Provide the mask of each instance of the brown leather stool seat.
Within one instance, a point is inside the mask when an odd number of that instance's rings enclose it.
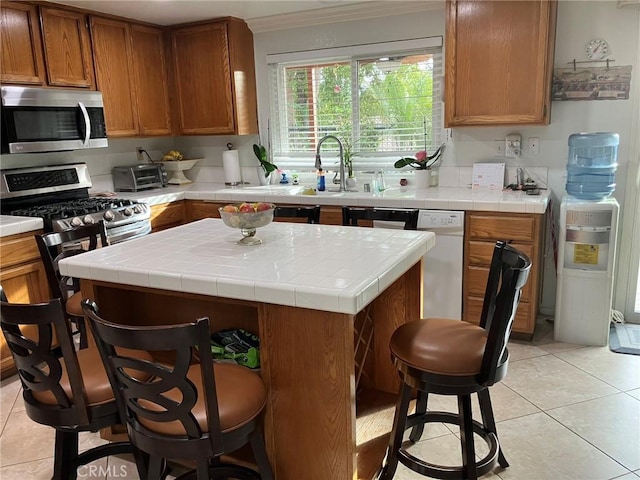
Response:
[[[391,357],[402,381],[385,462],[375,480],[389,480],[393,478],[399,462],[416,472],[425,476],[446,479],[474,480],[492,470],[498,463],[505,469],[508,465],[499,444],[488,388],[506,376],[509,356],[507,345],[522,288],[526,282],[531,264],[525,255],[503,242],[497,242],[494,251],[479,326],[457,319],[429,318],[410,321],[397,328],[390,340]],[[404,430],[412,429],[408,440],[414,443],[421,438],[425,423],[441,422],[460,426],[462,466],[445,466],[427,462],[412,455],[403,445]],[[458,412],[427,411],[428,394],[455,395],[458,400]],[[488,453],[478,461],[475,455],[474,434],[479,435],[488,445]],[[472,419],[471,394],[477,394],[483,423]],[[414,389],[418,391],[415,414],[408,415],[409,405]]]
[[[476,325],[455,320],[435,318],[422,319],[406,323],[395,331],[390,341],[390,348],[392,355],[410,367],[423,371],[441,375],[464,376],[480,374],[487,338],[487,331]],[[464,344],[463,350],[459,347]]]
[[[214,369],[221,432],[226,432],[238,429],[255,419],[262,411],[266,403],[266,392],[263,382],[257,374],[242,366],[232,364],[216,363]],[[151,431],[166,435],[186,435],[185,427],[178,421],[165,423],[153,422],[141,417],[139,422]],[[209,431],[207,419],[205,395],[199,395],[191,411],[202,431]],[[195,385],[198,391],[204,392],[201,367],[198,363],[189,367],[186,377]],[[175,389],[164,394],[166,398],[179,402],[181,398],[179,390]],[[141,399],[138,403],[150,410],[161,411],[160,406]]]
[[[67,299],[66,302],[65,309],[68,314],[75,317],[83,317],[82,307],[81,306],[81,302],[83,298],[81,292],[77,292]]]

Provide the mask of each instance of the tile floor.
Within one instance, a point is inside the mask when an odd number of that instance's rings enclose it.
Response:
[[[483,479],[526,480],[635,480],[640,479],[640,356],[611,353],[607,347],[585,347],[553,342],[553,324],[541,320],[532,343],[513,341],[510,346],[512,358],[507,377],[491,389],[498,431],[510,467],[485,475]],[[49,480],[52,471],[53,429],[35,424],[27,418],[20,394],[20,383],[13,377],[0,383],[0,479]],[[410,448],[430,461],[454,464],[459,460],[457,430],[444,425],[434,425],[426,430],[422,440]],[[127,458],[111,458],[81,469],[78,479],[133,480],[138,478],[134,464]],[[456,403],[452,399],[433,396],[429,407],[437,409],[451,408]],[[396,480],[414,480],[423,478],[400,465]],[[80,448],[90,446],[102,441],[96,434],[83,434]]]

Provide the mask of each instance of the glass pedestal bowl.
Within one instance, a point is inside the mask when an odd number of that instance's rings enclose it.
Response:
[[[251,204],[246,203],[238,206],[232,205],[218,208],[222,221],[229,227],[239,229],[244,237],[236,242],[241,245],[258,245],[262,243],[261,239],[255,237],[256,229],[267,225],[273,221],[275,206],[274,204],[260,202]]]

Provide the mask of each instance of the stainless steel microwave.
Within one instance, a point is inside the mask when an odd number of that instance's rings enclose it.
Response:
[[[85,91],[6,86],[1,88],[2,109],[1,116],[2,130],[1,153],[26,153],[64,151],[108,146],[102,94],[96,91]]]

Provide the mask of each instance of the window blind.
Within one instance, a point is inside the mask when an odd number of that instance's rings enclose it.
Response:
[[[423,46],[401,42],[406,50],[391,51],[390,44],[374,44],[379,54],[371,51],[358,55],[349,55],[348,47],[329,50],[338,56],[309,59],[310,52],[291,54],[299,60],[287,61],[286,55],[270,56],[281,61],[270,64],[271,107],[270,114],[270,141],[274,162],[282,168],[312,168],[317,143],[325,134],[337,135],[354,155],[353,162],[355,170],[392,167],[394,161],[403,156],[411,156],[420,150],[434,151],[441,142],[443,127],[441,84],[443,73],[441,37],[436,38],[422,39]],[[322,153],[339,152],[336,142],[325,142]],[[374,46],[358,46],[358,51],[371,50]]]

